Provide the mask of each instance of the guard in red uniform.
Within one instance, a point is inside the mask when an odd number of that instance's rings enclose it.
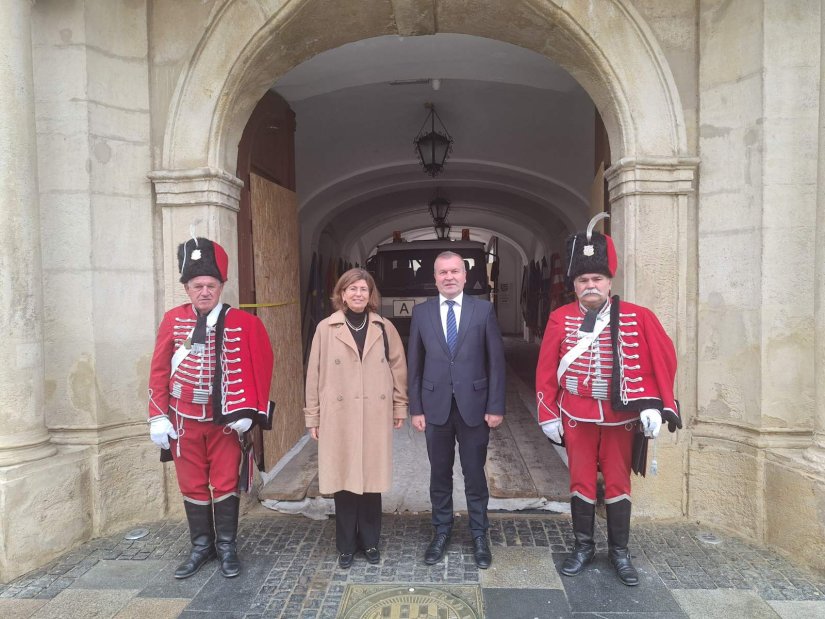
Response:
[[[182,282],[191,302],[168,311],[161,322],[151,365],[149,384],[149,415],[151,440],[162,448],[161,461],[173,459],[189,525],[192,548],[189,558],[176,569],[175,578],[186,578],[194,574],[208,561],[218,556],[223,576],[232,578],[240,573],[236,544],[239,508],[239,484],[245,434],[255,424],[266,430],[271,428],[272,406],[268,398],[273,366],[273,355],[268,335],[259,317],[220,303],[220,296],[227,277],[228,256],[221,246],[205,238],[193,238],[178,247],[178,264]]]
[[[607,215],[602,213],[591,220],[586,232],[573,235],[567,241],[567,277],[578,299],[551,312],[543,340],[536,372],[538,419],[544,433],[552,441],[566,446],[570,474],[571,511],[575,541],[574,551],[564,562],[560,572],[575,577],[592,560],[595,550],[593,535],[595,514],[597,471],[601,471],[604,477],[609,551],[609,559],[624,585],[637,585],[639,581],[627,547],[631,512],[631,465],[637,433],[644,433],[636,441],[637,453],[646,446],[647,437],[656,438],[664,418],[671,432],[682,426],[674,390],[676,356],[673,344],[655,315],[649,309],[610,297],[611,282],[618,265],[612,238],[593,230],[596,223]]]

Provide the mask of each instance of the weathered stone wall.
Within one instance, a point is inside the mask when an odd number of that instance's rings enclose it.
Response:
[[[9,523],[4,551],[3,579],[25,571],[80,541],[164,514],[166,503],[163,475],[155,449],[146,437],[146,393],[149,362],[156,324],[155,305],[153,206],[148,172],[150,164],[146,1],[121,2],[43,0],[33,5],[31,19],[37,170],[42,267],[37,277],[43,283],[43,383],[45,424],[58,453],[26,468],[2,469],[3,521]]]
[[[690,451],[689,515],[729,527],[799,554],[820,567],[824,566],[823,478],[803,462],[801,450],[810,443],[815,389],[812,326],[814,319],[814,243],[816,212],[819,82],[819,54],[810,53],[820,48],[820,0],[790,3],[701,1],[700,6],[700,121],[699,142],[702,170],[698,201],[699,235],[698,343],[698,411]],[[787,528],[809,522],[808,545],[802,548]]]

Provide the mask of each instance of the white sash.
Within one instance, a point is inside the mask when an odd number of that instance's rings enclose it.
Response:
[[[597,318],[592,332],[583,334],[575,346],[568,351],[561,359],[557,371],[557,380],[560,385],[562,377],[572,362],[584,353],[599,336],[602,332],[610,323],[610,317],[609,310]]]
[[[173,355],[171,362],[171,368],[170,377],[174,375],[178,367],[185,357],[189,354],[192,346],[188,347],[184,344],[177,349]],[[187,340],[191,342],[191,339],[194,332],[194,327],[187,337]]]

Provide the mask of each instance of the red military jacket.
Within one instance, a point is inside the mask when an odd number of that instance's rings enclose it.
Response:
[[[196,323],[196,313],[192,304],[187,303],[166,312],[160,325],[150,369],[149,388],[149,418],[174,414],[184,417],[224,424],[248,417],[264,429],[270,429],[272,420],[269,392],[273,368],[273,353],[266,329],[258,317],[226,305],[216,307],[207,319],[206,345],[202,352],[191,349],[172,373],[172,359],[178,349],[187,344]],[[216,397],[220,405],[215,407]]]
[[[578,301],[562,306],[550,314],[541,347],[536,373],[536,389],[539,424],[559,419],[562,413],[575,420],[610,425],[618,425],[637,419],[640,411],[651,408],[659,410],[672,431],[682,427],[678,405],[673,393],[677,362],[674,345],[657,318],[649,309],[622,301],[615,295],[609,303],[609,324],[585,351],[573,361],[558,380],[557,373],[561,360],[578,342],[585,312]]]

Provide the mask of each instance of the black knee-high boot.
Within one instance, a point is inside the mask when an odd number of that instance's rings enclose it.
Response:
[[[241,567],[238,557],[236,548],[239,508],[240,501],[238,497],[231,495],[214,503],[214,511],[216,538],[215,545],[220,564],[221,574],[226,577],[234,577],[240,573]]]
[[[631,556],[627,547],[629,538],[630,526],[631,502],[626,499],[606,504],[609,554],[609,559],[622,583],[629,586],[638,585],[639,581],[638,574],[631,561]]]
[[[211,504],[202,505],[184,501],[192,546],[189,558],[182,563],[176,570],[174,574],[175,578],[180,579],[188,578],[194,574],[207,562],[216,556],[214,544],[215,536],[212,508]]]
[[[574,495],[571,499],[571,512],[575,542],[574,550],[564,561],[561,568],[562,575],[575,576],[582,572],[586,566],[593,558],[595,551],[595,545],[593,537],[595,516],[595,505],[583,500]]]

